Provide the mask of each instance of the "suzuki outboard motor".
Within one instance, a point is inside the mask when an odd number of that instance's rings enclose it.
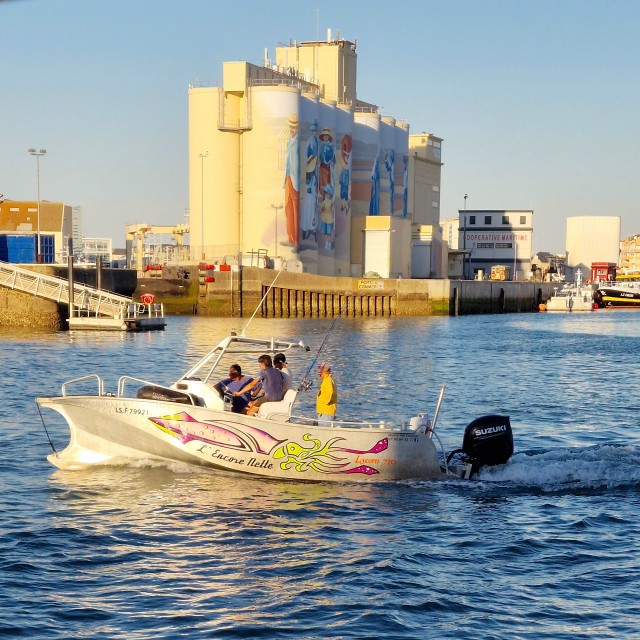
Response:
[[[467,425],[464,435],[462,449],[451,452],[447,459],[448,463],[455,454],[459,455],[463,462],[472,464],[471,476],[477,473],[481,467],[487,465],[492,466],[506,463],[512,455],[514,450],[513,443],[513,436],[509,416],[488,415],[477,418]]]

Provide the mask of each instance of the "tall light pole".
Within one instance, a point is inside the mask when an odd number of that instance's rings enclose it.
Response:
[[[466,246],[466,206],[467,202],[468,194],[464,194],[463,218],[463,279],[466,279],[467,269],[465,268],[465,264],[466,256],[465,258]]]
[[[27,151],[32,155],[36,157],[37,171],[37,263],[42,263],[41,243],[40,232],[40,196],[39,159],[46,154],[46,149],[41,149],[38,153],[35,148],[31,148]]]
[[[201,259],[205,261],[205,254],[204,231],[204,158],[208,156],[208,151],[204,151],[199,154],[201,161],[201,241],[202,245],[201,250]]]
[[[275,210],[275,241],[274,260],[277,256],[278,236],[278,227],[277,223],[278,217],[278,211],[284,208],[283,205],[276,205],[272,204],[270,207]]]

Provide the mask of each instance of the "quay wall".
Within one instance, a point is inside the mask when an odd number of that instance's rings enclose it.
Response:
[[[0,286],[0,326],[11,327],[36,328],[55,330],[66,329],[67,305],[59,305],[55,302]]]
[[[226,317],[250,317],[258,306],[261,317],[334,317],[340,313],[347,317],[376,316],[462,315],[492,313],[523,312],[535,310],[553,294],[554,283],[525,282],[352,278],[334,277],[250,267],[245,267],[240,271],[221,271],[217,268],[205,274],[196,267],[182,267],[175,273],[137,274],[131,270],[103,269],[101,288],[137,298],[144,293],[154,293],[157,302],[164,303],[166,315],[191,314]],[[9,289],[0,286],[0,325],[66,329],[67,306]],[[95,284],[95,269],[74,269],[75,282]],[[66,278],[67,268],[60,266],[34,265],[33,269]]]
[[[214,271],[214,282],[201,283],[197,305],[198,315],[251,315],[262,299],[261,315],[265,317],[305,317],[334,316],[341,312],[348,316],[379,316],[460,315],[490,313],[523,312],[535,310],[553,294],[553,283],[526,282],[348,278],[284,272],[245,266],[241,273]]]

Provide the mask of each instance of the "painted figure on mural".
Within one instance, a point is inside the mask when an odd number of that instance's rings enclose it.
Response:
[[[289,129],[289,138],[287,142],[285,161],[285,177],[284,181],[285,197],[285,207],[286,225],[288,240],[288,244],[297,249],[299,242],[299,223],[300,219],[299,210],[300,171],[299,150],[298,125],[298,117],[294,114],[288,119]]]
[[[333,235],[335,219],[335,210],[334,206],[335,196],[335,180],[334,176],[335,156],[335,152],[332,133],[330,129],[326,128],[320,133],[319,158],[318,191],[320,199],[319,211],[320,231],[324,236],[324,247],[327,249],[333,249]]]
[[[394,150],[391,148],[385,157],[385,168],[387,169],[389,176],[390,211],[390,215],[394,215],[395,205],[395,157]]]
[[[342,139],[340,159],[341,163],[341,169],[339,177],[340,197],[340,208],[342,213],[347,214],[350,206],[350,177],[351,165],[352,137],[350,134],[345,134]]]
[[[406,218],[408,211],[408,156],[404,154],[403,159],[404,164],[403,183],[403,205],[402,216]]]
[[[306,149],[306,177],[305,181],[306,191],[302,205],[301,218],[302,239],[306,239],[314,234],[317,243],[318,209],[318,155],[319,151],[318,132],[318,122],[315,118],[311,124],[311,132]]]
[[[379,215],[380,195],[380,149],[378,148],[371,172],[371,192],[369,210],[369,215]]]

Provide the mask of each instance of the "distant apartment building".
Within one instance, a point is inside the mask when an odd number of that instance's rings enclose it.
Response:
[[[440,224],[442,231],[443,242],[446,242],[450,250],[459,250],[460,228],[460,218],[457,217],[441,220]]]
[[[533,210],[459,210],[459,230],[458,249],[463,251],[465,265],[463,270],[465,279],[472,279],[491,272],[493,266],[505,266],[512,280],[522,280],[530,278],[533,224]]]
[[[76,206],[72,208],[72,230],[73,252],[76,257],[82,253],[83,233],[83,210],[81,206]]]
[[[620,255],[618,265],[618,273],[625,274],[640,274],[640,235],[634,235],[623,239],[620,244]]]
[[[620,240],[621,218],[617,216],[577,216],[567,218],[566,229],[566,270],[567,280],[573,280],[579,268],[583,274],[591,274],[591,265],[596,262],[618,264],[620,253]]]
[[[88,238],[86,237],[82,239],[82,252],[81,257],[83,261],[90,264],[95,263],[98,257],[101,258],[102,263],[110,265],[113,259],[112,240],[111,238]]]

